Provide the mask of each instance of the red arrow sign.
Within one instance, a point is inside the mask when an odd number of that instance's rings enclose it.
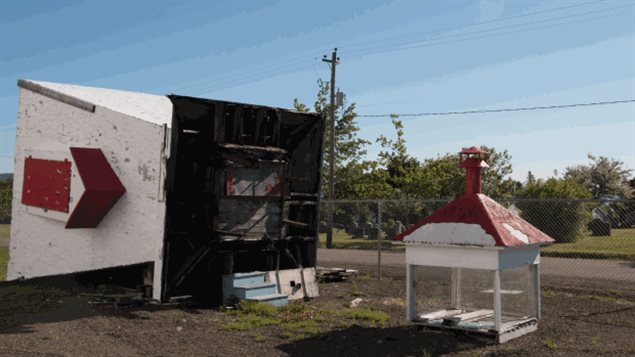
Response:
[[[126,190],[108,162],[101,149],[93,148],[85,148],[71,147],[70,150],[85,190],[70,216],[66,224],[66,228],[96,228],[109,211],[126,191]]]

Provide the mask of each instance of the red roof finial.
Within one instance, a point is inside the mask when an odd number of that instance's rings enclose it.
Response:
[[[469,148],[464,148],[459,154],[460,164],[459,166],[466,169],[466,193],[472,194],[482,193],[482,186],[481,169],[484,168],[489,167],[485,161],[489,156],[488,152],[482,149],[473,146]]]

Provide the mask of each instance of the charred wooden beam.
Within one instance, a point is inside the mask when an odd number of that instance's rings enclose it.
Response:
[[[285,239],[285,240],[290,241],[294,240],[299,241],[309,242],[310,241],[315,241],[317,240],[316,237],[304,236],[287,236]]]
[[[313,206],[317,204],[317,202],[316,201],[302,200],[288,200],[285,202],[289,205],[308,205]]]
[[[239,237],[243,237],[244,235],[244,233],[238,233],[229,231],[219,230],[213,230],[212,232],[217,234],[220,235],[225,235]]]
[[[291,192],[290,191],[289,196],[294,199],[305,198],[318,198],[318,194],[309,193]]]
[[[283,222],[292,226],[294,226],[304,228],[309,228],[310,225],[306,223],[302,222],[294,221],[286,219],[282,221]]]
[[[227,143],[217,143],[216,145],[219,149],[234,150],[242,152],[248,151],[269,152],[269,153],[288,154],[287,150],[278,147],[268,146],[243,145]]]

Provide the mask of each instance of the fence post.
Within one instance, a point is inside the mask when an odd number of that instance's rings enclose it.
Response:
[[[380,199],[377,203],[377,248],[378,252],[377,259],[377,280],[380,281],[381,279],[381,249],[382,227],[382,202]]]

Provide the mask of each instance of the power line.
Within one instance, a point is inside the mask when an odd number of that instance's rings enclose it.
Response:
[[[543,106],[525,107],[511,108],[489,109],[484,109],[461,111],[435,112],[410,113],[402,114],[368,114],[358,115],[357,117],[375,118],[384,117],[390,117],[394,115],[401,117],[441,116],[454,115],[477,114],[490,113],[511,112],[558,109],[567,108],[584,107],[606,105],[622,104],[635,102],[635,99],[631,99],[627,100],[621,100],[570,104]]]
[[[341,45],[344,46],[348,49],[359,47],[363,47],[370,44],[385,42],[391,42],[408,38],[412,38],[417,39],[421,36],[456,31],[474,27],[480,27],[492,23],[503,22],[517,18],[530,17],[536,15],[547,13],[556,12],[562,10],[594,4],[598,4],[607,0],[601,0],[599,1],[592,1],[554,8],[531,12],[529,12],[522,14],[498,18],[458,27],[452,27],[421,33],[404,36],[395,36],[376,40],[361,42],[354,42],[349,45],[345,43]]]
[[[616,12],[608,15],[583,18],[581,20],[565,22],[559,22],[548,24],[543,24],[545,23],[583,16],[608,12],[625,8],[631,8],[634,6],[630,4],[611,8],[580,13],[540,20],[503,26],[477,31],[461,33],[430,38],[417,41],[398,44],[387,45],[351,51],[346,53],[352,56],[359,56],[369,54],[377,54],[396,51],[447,44],[466,41],[493,37],[549,28],[559,26],[575,24],[628,14],[629,11]],[[472,36],[479,34],[487,33],[491,32],[490,34],[478,36]],[[516,28],[522,29],[509,31]],[[540,25],[530,27],[532,25]],[[445,41],[440,40],[450,39]]]
[[[427,39],[409,43],[398,44],[397,47],[378,47],[346,52],[352,56],[360,56],[370,54],[377,54],[425,47],[429,47],[507,35],[560,26],[575,24],[628,14],[630,12],[620,12],[602,16],[591,17],[575,21],[555,23],[519,29],[512,31],[498,31],[502,29],[511,29],[566,18],[575,17],[614,10],[633,6],[627,5],[603,10],[550,19],[474,32],[470,32]],[[294,59],[287,63],[283,62],[264,67],[257,67],[242,72],[234,71],[235,75],[221,76],[219,82],[215,79],[208,79],[193,85],[182,88],[189,88],[198,87],[198,91],[194,89],[193,94],[202,94],[210,90],[217,91],[268,78],[275,76],[289,73],[306,68],[307,59]],[[494,32],[489,34],[478,36],[473,35],[486,32]],[[443,39],[450,39],[445,41],[438,41]],[[211,81],[215,81],[212,86]]]
[[[253,67],[246,70],[229,72],[213,77],[204,79],[181,86],[181,89],[186,89],[201,94],[210,90],[216,91],[225,89],[257,80],[261,80],[273,76],[288,73],[292,70],[299,70],[307,66],[306,57],[302,56],[271,63],[266,65]],[[356,43],[349,46],[349,48],[359,48],[348,52],[355,56],[395,51],[421,47],[433,46],[497,36],[502,35],[533,30],[541,28],[537,27],[526,29],[519,31],[501,32],[488,35],[441,42],[424,44],[424,43],[444,39],[469,36],[485,32],[489,32],[547,22],[609,11],[632,6],[631,4],[597,10],[525,23],[521,23],[484,30],[443,36],[398,44],[399,47],[390,46],[368,47],[369,44],[382,42],[388,39]],[[594,3],[599,3],[603,1],[590,2],[572,5],[486,21],[480,23],[431,32],[429,34],[453,31],[511,19],[525,17],[587,5]],[[542,28],[584,22],[592,20],[624,14],[624,12],[601,17],[590,18],[568,23],[551,24]]]

